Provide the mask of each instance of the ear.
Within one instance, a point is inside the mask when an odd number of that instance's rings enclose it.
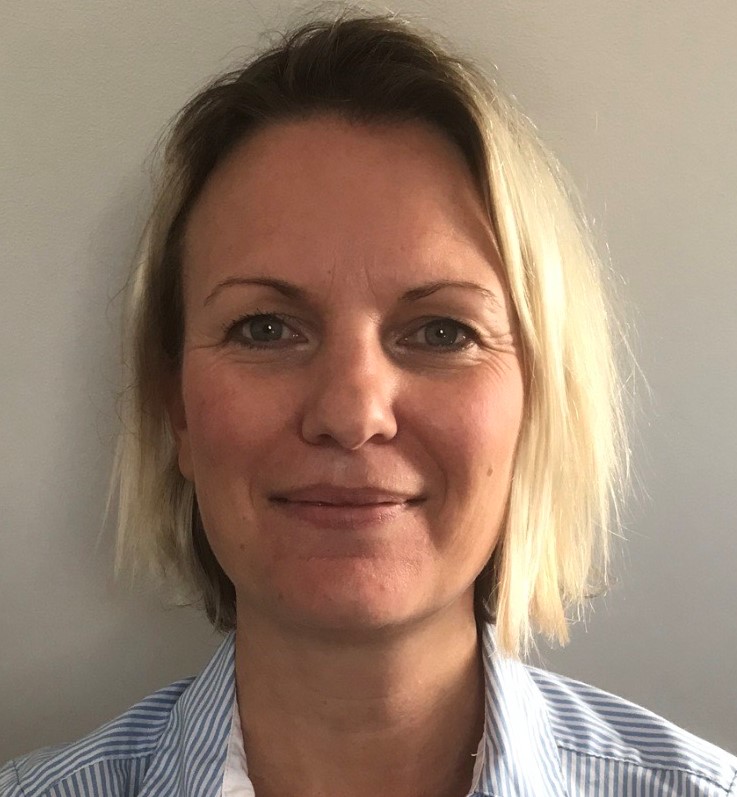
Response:
[[[194,482],[194,474],[189,436],[186,417],[186,411],[182,391],[180,373],[166,377],[164,390],[165,396],[165,402],[170,428],[175,439],[179,469],[185,479]]]

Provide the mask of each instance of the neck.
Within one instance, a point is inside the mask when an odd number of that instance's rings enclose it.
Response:
[[[475,758],[484,723],[484,675],[473,611],[447,611],[403,631],[318,637],[291,629],[288,633],[239,606],[236,636],[236,686],[249,773],[258,797],[307,797],[339,794],[351,797],[381,794],[385,797],[464,797],[470,789]]]

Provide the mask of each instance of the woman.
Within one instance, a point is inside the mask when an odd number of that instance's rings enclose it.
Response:
[[[0,770],[2,795],[279,795],[676,795],[736,795],[737,760],[636,706],[579,683],[522,665],[535,631],[566,641],[566,615],[604,582],[612,496],[620,488],[625,451],[608,313],[594,252],[548,157],[524,120],[476,70],[394,17],[343,17],[298,28],[270,51],[204,89],[182,110],[167,142],[161,185],[131,289],[126,331],[131,374],[117,463],[120,560],[155,567],[201,601],[211,622],[228,635],[203,674],[164,688],[79,743],[17,759]]]

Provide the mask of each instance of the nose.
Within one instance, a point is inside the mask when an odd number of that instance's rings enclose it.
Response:
[[[354,336],[351,340],[344,339],[335,345],[326,347],[317,355],[311,366],[310,389],[305,403],[302,421],[302,437],[311,444],[324,444],[332,441],[346,450],[356,450],[370,440],[386,442],[397,434],[397,423],[394,411],[397,378],[395,367],[387,357],[379,342],[373,339],[359,339]]]

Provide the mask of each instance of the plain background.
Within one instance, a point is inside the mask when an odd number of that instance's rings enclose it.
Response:
[[[282,26],[294,6],[269,0],[125,0],[4,0],[0,6],[0,299],[0,761],[40,746],[77,738],[160,686],[199,670],[219,640],[193,610],[165,608],[153,593],[116,586],[111,579],[111,534],[101,521],[117,423],[114,404],[121,287],[146,213],[150,190],[145,163],[166,121],[206,79],[250,54],[262,30]],[[567,651],[542,651],[545,665],[618,693],[733,751],[737,748],[737,273],[737,5],[731,0],[503,2],[499,0],[409,0],[391,8],[411,12],[490,68],[497,65],[501,84],[513,92],[581,189],[600,242],[608,245],[628,316],[637,328],[634,345],[652,396],[642,388],[634,451],[641,487],[627,514],[627,545],[618,567],[619,584],[596,608],[586,627],[578,625]]]

